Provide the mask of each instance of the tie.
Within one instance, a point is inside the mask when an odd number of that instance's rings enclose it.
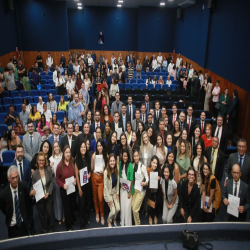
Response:
[[[129,108],[129,115],[131,118],[131,105]]]
[[[183,123],[181,123],[181,133],[183,130]]]
[[[20,169],[21,181],[25,180],[24,179],[22,167],[22,163],[19,163]]]
[[[145,122],[144,117],[144,113],[143,116],[143,122]]]
[[[148,103],[146,103],[147,114],[148,113],[149,113],[148,107]]]
[[[210,169],[212,169],[213,165],[214,154],[214,150],[213,148],[211,157],[210,162]]]
[[[138,129],[138,122],[136,120],[136,132]]]
[[[189,121],[188,125],[189,127],[189,133],[190,131],[190,117],[188,117]]]
[[[99,127],[99,123],[97,123],[97,127]]]
[[[53,139],[56,141],[59,139],[55,138]]]
[[[32,137],[34,136],[30,136],[30,144],[31,150],[33,147]]]
[[[204,126],[202,121],[201,134],[203,134],[203,132]]]
[[[216,137],[220,136],[219,135],[219,132],[220,128],[218,126]]]
[[[22,221],[21,216],[20,208],[19,207],[19,203],[17,195],[17,191],[14,191],[15,197],[15,205],[16,221],[16,226],[20,228],[21,226]]]
[[[156,112],[156,119],[158,120],[159,117],[158,112],[157,110]]]
[[[242,166],[242,157],[240,157],[239,165],[241,169]]]
[[[237,196],[237,184],[239,183],[235,182],[234,196]]]
[[[175,116],[173,116],[173,125],[174,127],[175,120]]]

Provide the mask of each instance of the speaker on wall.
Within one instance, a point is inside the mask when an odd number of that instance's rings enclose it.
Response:
[[[181,18],[181,8],[177,8],[177,18]]]

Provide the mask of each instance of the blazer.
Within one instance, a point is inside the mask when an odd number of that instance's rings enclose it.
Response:
[[[166,141],[167,135],[167,131],[165,129],[164,131],[164,144]],[[155,133],[155,135],[156,137],[159,132],[160,134],[160,130],[157,130]]]
[[[195,144],[195,140],[194,136],[192,136],[190,141],[191,145],[191,151],[192,149],[191,154],[192,155],[196,154],[195,153],[195,148],[196,148]],[[205,148],[204,141],[201,137],[199,141],[201,143],[202,151],[203,152],[205,152]]]
[[[246,184],[250,185],[250,156],[246,154],[245,153],[245,158],[243,164],[243,165],[241,168],[241,180],[245,182]],[[238,156],[238,152],[232,154],[230,154],[225,168],[225,177],[227,177],[231,179],[232,177],[231,173],[232,167],[234,164],[238,164],[239,163]]]
[[[145,125],[145,130],[146,130],[150,127],[152,127],[154,129],[154,133],[157,129],[157,126],[153,123],[152,122],[150,126],[148,122],[146,122]]]
[[[150,142],[149,146],[148,155],[147,164],[146,168],[147,167],[151,165],[151,159],[154,154],[154,148],[152,144]],[[143,162],[144,150],[142,144],[140,147],[139,156],[140,158],[140,162]]]
[[[53,183],[52,170],[51,172],[49,165],[48,167],[44,169],[45,176],[46,182],[46,193],[50,193],[48,194],[52,195],[53,187]],[[41,178],[40,174],[39,169],[37,169],[33,172],[32,179],[32,188],[33,190],[33,185],[39,180],[41,180]]]
[[[27,189],[28,193],[29,193],[31,186],[31,166],[30,161],[27,161],[29,160],[23,158],[23,177],[22,182],[26,182],[27,184]],[[10,166],[14,165],[15,166],[20,167],[18,166],[17,165],[17,161],[15,160],[12,162],[11,162]],[[21,181],[20,179],[20,175],[19,177],[19,181]]]
[[[222,150],[218,149],[217,159],[215,167],[215,172],[214,174],[216,178],[220,183],[221,181],[224,169],[224,152],[223,154]],[[205,154],[206,158],[207,158],[207,162],[210,163],[211,155],[212,151],[212,147],[210,146],[211,147],[207,147]]]
[[[180,132],[181,130],[181,133],[184,128],[188,130],[189,131],[188,125],[185,120],[183,123],[183,127],[181,127],[181,123],[179,120],[180,124]]]
[[[228,134],[227,130],[223,127],[222,128],[222,132],[220,142],[219,147],[223,152],[225,155],[227,148],[228,138]],[[213,136],[214,138],[216,130],[217,126],[218,125],[213,125],[212,129],[213,133],[212,137]]]
[[[190,126],[190,130],[188,136],[189,134],[189,141],[192,136],[193,136],[194,128],[197,122],[195,117],[193,116],[192,115]],[[187,128],[189,128],[188,123],[188,116],[186,119]]]
[[[145,115],[145,122],[144,125],[147,121],[147,113],[143,114]],[[141,112],[140,119],[142,121],[143,121],[142,117],[142,113]]]
[[[134,105],[132,105],[132,120],[135,119],[135,114],[136,106]],[[127,107],[127,111],[126,111],[129,116],[129,105],[125,106]]]
[[[203,133],[200,135],[205,134],[205,130],[207,124],[209,124],[205,121],[204,120]],[[198,124],[201,132],[201,121],[199,121],[201,120],[197,121],[197,126]]]
[[[24,148],[24,156],[27,160],[31,161],[32,159],[35,155],[37,153],[40,151],[40,147],[42,142],[41,139],[41,135],[39,133],[35,132],[33,132],[33,136],[32,143],[33,147],[31,149],[30,142],[30,137],[29,133],[24,135],[22,143]]]
[[[75,158],[76,154],[76,152],[78,145],[78,136],[72,135],[72,139],[71,152],[73,158]],[[66,135],[62,137],[60,147],[61,147],[61,151],[63,151],[63,148],[67,145],[69,145],[68,139],[68,135],[66,133]]]
[[[121,108],[123,103],[120,101],[119,102],[118,108],[117,109],[117,105],[116,101],[114,101],[111,106],[111,113],[113,117],[115,115],[113,114],[117,111],[118,111],[120,115],[121,112]]]
[[[131,116],[130,118],[129,114],[126,113],[126,121],[125,122],[127,123],[129,120],[131,123]],[[120,114],[120,118],[119,120],[123,125],[123,118],[122,114]],[[125,132],[126,130],[126,124],[125,125]]]
[[[93,135],[89,133],[90,134],[86,135],[83,133],[82,133],[79,135],[78,136],[79,148],[81,144],[84,140],[88,139],[90,141],[94,139],[94,136]]]
[[[244,208],[244,213],[247,212],[248,209],[250,209],[250,196],[248,190],[248,185],[244,182],[241,179],[240,184],[240,188],[238,197],[240,198],[240,206],[243,206]],[[229,194],[233,195],[233,179],[231,179],[227,181],[227,183],[226,187],[224,187],[222,195],[222,201],[226,198],[228,199]],[[230,214],[226,213],[224,213],[223,219],[224,221],[228,221]],[[226,207],[224,204],[222,205]]]
[[[132,125],[132,130],[134,131],[138,131],[138,126],[136,130],[136,119],[134,119],[134,121],[133,119],[131,123]],[[138,122],[141,121],[142,122],[141,118]]]
[[[234,97],[230,103],[229,103],[227,111],[227,115],[229,115],[229,118],[234,119],[237,117],[237,113],[239,104],[239,99],[238,97]]]
[[[112,179],[111,175],[109,179],[107,176],[107,170],[105,170],[104,173],[104,199],[108,204],[111,201],[113,201],[113,199],[112,195],[115,194],[119,195],[119,172],[118,173],[117,182],[116,186],[112,189]],[[118,170],[119,171],[119,167]]]
[[[159,117],[157,120],[156,115],[156,110],[154,113],[154,119],[155,123],[159,124],[158,123],[160,118],[162,118],[162,115],[160,109],[159,111]]]
[[[18,194],[19,206],[24,226],[25,226],[27,231],[28,231],[29,227],[29,217],[30,217],[32,213],[31,212],[32,206],[30,202],[31,200],[27,191],[27,183],[25,182],[18,182]],[[14,210],[13,205],[13,200],[10,185],[8,185],[5,189],[1,191],[0,196],[0,208],[3,213],[6,216],[5,221],[8,229],[10,226]]]
[[[122,128],[123,133],[124,132],[123,125],[121,121],[118,121],[118,128]],[[115,131],[115,122],[113,122],[115,121],[111,122],[111,130],[114,131]]]
[[[97,143],[95,139],[94,139],[90,141],[90,149],[89,150],[91,154],[95,152],[96,152],[96,145]],[[106,145],[106,141],[104,138],[103,140]]]
[[[48,140],[50,142],[51,146],[53,146],[54,140],[54,134],[51,134],[53,135],[49,137]],[[60,135],[58,135],[59,139],[59,146],[61,143],[62,136]]]
[[[147,110],[146,108],[146,113],[148,114],[150,109],[154,109],[154,106],[152,102],[148,102],[148,107],[149,105],[148,109],[148,113]],[[146,102],[144,102],[146,106],[147,109],[147,105]]]
[[[188,197],[188,182],[186,179],[182,184],[180,189],[179,200],[180,204],[180,208],[183,208],[186,214],[188,210],[188,216],[191,216],[192,220],[194,219],[199,209],[200,205],[200,190],[197,184],[196,183],[194,184],[190,194]]]
[[[171,115],[170,114],[168,123],[171,127],[172,130],[173,128],[173,115]],[[180,119],[179,118],[179,117],[177,113],[175,121]]]
[[[96,130],[95,127],[95,122],[93,122],[90,126],[90,133],[93,135]],[[99,122],[100,124],[100,126],[102,134],[104,133],[105,125],[103,123]]]

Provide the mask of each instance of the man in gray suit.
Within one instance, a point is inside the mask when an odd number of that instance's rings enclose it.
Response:
[[[118,111],[120,115],[121,111],[121,108],[123,103],[120,101],[120,96],[119,92],[116,92],[115,97],[116,99],[117,100],[113,102],[111,108],[111,113],[113,117],[115,115],[113,114],[117,111]]]
[[[28,120],[27,126],[28,130],[29,133],[28,133],[23,136],[23,140],[24,156],[27,160],[31,161],[35,155],[35,154],[39,152],[41,144],[41,137],[39,133],[35,132],[34,131],[34,125],[32,121],[33,120]]]
[[[225,168],[225,177],[226,177],[224,185],[225,187],[227,184],[228,179],[232,178],[231,174],[232,167],[234,164],[238,164],[240,166],[241,170],[241,180],[245,182],[246,184],[250,185],[250,156],[246,154],[247,146],[247,144],[245,140],[240,138],[237,144],[237,153],[230,154],[229,158]]]
[[[215,219],[216,222],[221,221],[245,221],[246,219],[246,215],[250,208],[250,198],[248,185],[240,179],[242,172],[241,174],[241,169],[239,165],[238,164],[234,164],[232,168],[231,175],[232,173],[233,178],[229,180],[228,179],[227,185],[222,193],[222,198],[223,204],[218,213]],[[240,198],[240,203],[238,208],[239,214],[238,218],[228,213],[227,212],[227,207],[229,203],[228,199],[230,194],[232,195]]]
[[[141,122],[140,118],[141,114],[139,109],[137,108],[135,112],[135,118],[136,119],[132,120],[131,125],[132,123],[132,130],[134,131],[138,131],[138,124],[140,120]]]

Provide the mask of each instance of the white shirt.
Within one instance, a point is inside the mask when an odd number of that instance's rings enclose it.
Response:
[[[199,75],[200,85],[204,84],[204,78],[202,74],[200,76]]]
[[[14,191],[16,191],[16,194],[19,200],[18,193],[18,187],[15,189],[14,190],[10,184],[11,194],[12,192],[13,207],[13,213],[11,221],[10,226],[15,226],[16,224],[16,218],[15,203],[15,195]],[[19,209],[20,207],[20,201],[19,203]],[[21,216],[21,220],[23,221],[23,219]]]
[[[194,77],[193,76],[194,69],[192,68],[193,69],[189,69],[189,76],[188,74],[189,78],[190,78]]]
[[[48,57],[46,60],[46,64],[50,67],[52,66],[53,62],[53,58],[52,57]]]
[[[163,58],[161,57],[163,56],[159,56],[157,57],[158,67],[160,67],[161,66]]]
[[[169,86],[173,83],[172,82],[171,80],[167,80],[166,83],[169,87],[171,87]]]
[[[23,164],[23,160],[20,162],[17,160],[16,161],[16,162],[18,170],[20,181],[23,181],[21,177],[22,177],[21,174],[20,165],[19,164],[21,163],[22,168],[22,172],[24,175]]]
[[[69,82],[67,82],[66,87],[67,91],[68,89],[70,94],[73,89],[74,89],[75,85],[75,82],[73,81]]]
[[[219,142],[219,146],[220,144],[222,132],[222,128],[223,129],[221,125],[220,129],[217,125],[214,135],[215,137],[217,134],[218,128],[219,130],[219,135],[218,133]]]
[[[56,69],[53,73],[53,81],[55,84],[57,77],[57,73]]]
[[[44,113],[43,111],[42,114],[44,114],[47,122],[50,122],[50,120],[52,117],[51,111],[47,109],[48,110]]]
[[[152,62],[152,68],[155,70],[157,67],[157,60],[155,58]]]
[[[59,78],[56,78],[55,83],[56,87],[57,86],[60,84],[66,83],[65,82],[65,81],[63,77]]]
[[[123,66],[121,66],[123,73],[126,69],[125,65],[122,65]]]
[[[85,85],[85,89],[88,90],[89,90],[90,80],[91,79],[86,80],[86,78],[84,81]]]
[[[182,60],[182,58],[177,58],[176,61],[176,67],[179,68],[180,66],[180,64]]]
[[[237,183],[237,191],[236,196],[238,197],[239,196],[240,184],[240,178],[239,181]],[[232,192],[233,190],[232,194],[234,195],[235,185],[236,182],[233,180],[233,188]]]
[[[70,139],[68,135],[67,135],[70,148],[71,148],[72,144],[72,135]]]
[[[88,60],[88,66],[90,67],[91,66],[93,62],[93,58],[91,57],[89,57]]]
[[[43,111],[43,106],[44,102],[43,101],[41,105],[40,102],[37,104],[37,108],[38,112],[42,113]]]
[[[174,65],[173,63],[169,63],[168,67],[168,71],[170,74],[172,70]]]

